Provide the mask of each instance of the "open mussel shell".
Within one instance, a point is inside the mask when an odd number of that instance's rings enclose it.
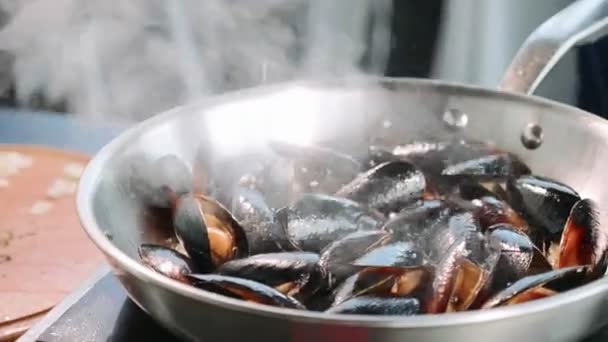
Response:
[[[292,206],[280,209],[275,215],[286,232],[289,240],[296,249],[318,253],[331,243],[344,237],[349,234],[359,231],[376,230],[381,224],[382,218],[375,213],[370,211],[356,202],[343,198],[321,194],[309,193],[302,195]]]
[[[574,204],[581,199],[577,192],[568,186],[559,182],[543,177],[526,175],[518,178],[507,181],[507,190],[510,205],[521,214],[531,225],[539,230],[530,234],[539,236],[531,236],[537,245],[544,241],[559,241],[566,221]]]
[[[196,270],[190,258],[170,248],[158,245],[150,244],[142,244],[138,249],[138,253],[143,263],[151,268],[155,271],[168,277],[185,283],[189,283],[187,276]]]
[[[485,231],[488,227],[499,224],[509,224],[524,232],[529,232],[529,226],[527,221],[511,207],[508,203],[492,192],[487,189],[479,183],[473,182],[464,182],[459,185],[458,194],[461,198],[470,201],[473,206],[473,210],[480,224],[481,229]]]
[[[369,231],[359,231],[348,235],[339,240],[335,241],[330,244],[322,251],[319,262],[319,266],[327,272],[328,276],[329,287],[332,287],[335,283],[339,283],[358,270],[352,267],[352,262],[368,251],[382,245],[390,240],[391,234],[383,230],[371,230]]]
[[[544,287],[556,291],[556,290],[563,291],[582,285],[589,267],[585,266],[574,266],[555,270],[535,275],[528,276],[520,279],[508,287],[493,296],[482,305],[482,309],[492,308],[503,305],[511,300],[515,297],[529,290],[540,287]]]
[[[417,200],[421,199],[426,187],[426,181],[423,173],[415,166],[411,163],[406,161],[395,161],[381,164],[361,174],[351,182],[340,189],[335,195],[339,197],[344,197],[363,204],[384,213],[397,212],[409,204]]]
[[[335,306],[351,298],[365,295],[390,296],[403,296],[417,295],[424,291],[425,285],[432,276],[433,271],[432,267],[424,265],[409,267],[380,267],[376,266],[362,267],[360,271],[348,278],[336,288],[333,294],[333,302],[331,306]]]
[[[427,313],[436,313],[460,311],[467,310],[475,301],[478,295],[489,283],[499,257],[499,251],[497,247],[487,241],[480,233],[473,231],[468,231],[455,241],[443,256],[436,268],[433,280],[428,288],[425,305]]]
[[[557,264],[557,268],[562,268],[571,266],[592,265],[591,271],[600,277],[606,270],[606,255],[608,247],[608,234],[603,228],[599,221],[599,213],[596,205],[591,199],[584,199],[577,202],[572,208],[569,216],[565,224],[560,243]]]
[[[231,215],[226,208],[213,199],[202,195],[187,194],[180,197],[177,203],[174,215],[174,226],[177,237],[193,261],[202,272],[210,272],[223,263],[232,259],[245,257],[249,255],[247,238],[244,231],[236,220]]]
[[[181,195],[190,192],[192,188],[192,174],[187,164],[175,155],[166,155],[157,159],[153,159],[143,156],[138,156],[130,160],[129,181],[130,189],[145,205],[160,208],[172,208],[175,204],[176,199]]]
[[[292,297],[284,294],[273,288],[258,282],[246,279],[228,276],[212,274],[191,274],[188,277],[194,286],[201,289],[231,297],[262,304],[288,308],[300,309],[304,310],[306,308],[301,303]]]
[[[525,291],[517,295],[516,295],[502,305],[509,305],[518,304],[539,299],[546,298],[558,294],[558,292],[544,287],[536,287]]]
[[[274,211],[268,206],[262,193],[254,189],[238,186],[234,192],[232,207],[232,213],[245,232],[249,247],[250,254],[255,255],[255,254],[279,252],[292,248],[285,231],[275,217]]]
[[[407,297],[389,297],[367,296],[361,296],[352,298],[332,307],[325,311],[326,313],[339,314],[379,315],[404,316],[409,316],[419,314],[421,311],[421,306],[420,302],[417,298]]]
[[[311,279],[320,280],[318,276],[313,275],[314,272],[322,272],[316,267],[319,260],[319,255],[315,253],[305,252],[286,252],[282,253],[274,253],[260,254],[241,259],[229,261],[223,264],[217,269],[217,273],[224,275],[243,278],[253,280],[278,289],[282,293],[293,295],[297,294]],[[320,286],[323,284],[316,284]]]

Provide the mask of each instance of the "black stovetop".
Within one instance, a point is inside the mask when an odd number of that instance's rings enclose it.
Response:
[[[168,342],[180,340],[160,326],[127,297],[126,293],[116,278],[104,267],[80,289],[67,298],[63,302],[50,312],[48,316],[36,325],[18,341],[71,342],[112,342],[127,341]]]
[[[180,340],[157,324],[128,298],[125,291],[115,277],[104,267],[77,291],[67,298],[18,341],[23,342],[60,342],[70,341],[87,342],[158,341],[168,342]],[[583,342],[593,342],[608,341],[608,328],[604,330]]]

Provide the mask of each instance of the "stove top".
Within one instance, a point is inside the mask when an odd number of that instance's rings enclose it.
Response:
[[[129,299],[119,282],[109,271],[107,267],[103,267],[77,291],[72,294],[56,307],[41,321],[26,333],[19,341],[28,342],[38,341],[43,342],[76,341],[83,342],[158,341],[168,342],[181,341],[156,323],[133,302]]]
[[[98,342],[144,341],[153,342],[157,341],[170,342],[180,340],[154,321],[127,297],[126,293],[118,281],[109,271],[108,267],[103,267],[77,291],[69,296],[49,313],[46,317],[23,336],[18,342],[57,342],[61,341]],[[608,341],[608,327],[604,330],[583,342],[593,342]]]

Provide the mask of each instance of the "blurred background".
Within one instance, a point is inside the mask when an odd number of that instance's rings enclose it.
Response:
[[[144,119],[171,107],[225,91],[286,80],[321,76],[363,73],[443,79],[494,87],[511,59],[527,35],[544,20],[569,4],[572,0],[414,0],[402,1],[380,0],[257,0],[191,0],[175,1],[153,0],[0,0],[0,105],[29,110],[47,110],[107,121],[131,122]],[[600,115],[608,114],[605,92],[608,72],[606,53],[608,42],[601,41],[569,53],[538,90],[536,94],[581,107]]]

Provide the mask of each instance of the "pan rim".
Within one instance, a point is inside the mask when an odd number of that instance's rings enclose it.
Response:
[[[572,106],[536,96],[513,93],[460,83],[428,79],[408,78],[396,78],[366,76],[353,79],[341,78],[286,82],[235,91],[213,97],[191,104],[174,108],[156,115],[129,128],[103,147],[93,158],[87,166],[81,178],[77,192],[77,211],[83,229],[96,246],[103,252],[112,265],[126,271],[141,281],[151,283],[163,289],[206,305],[220,306],[224,309],[297,322],[331,324],[345,326],[362,326],[370,328],[425,328],[475,324],[524,316],[562,306],[604,293],[608,293],[608,279],[604,278],[559,295],[513,306],[463,312],[403,317],[329,314],[318,312],[281,308],[246,302],[203,291],[167,278],[149,269],[122,251],[107,237],[95,218],[93,198],[101,180],[101,174],[107,163],[128,143],[144,132],[169,120],[176,115],[186,115],[193,109],[209,108],[216,104],[225,103],[236,97],[251,97],[288,86],[322,86],[346,84],[388,84],[450,89],[464,91],[467,95],[494,98],[526,104],[542,105],[557,109],[553,115],[567,115],[578,114],[590,123],[600,126],[608,133],[608,122],[592,114]]]

